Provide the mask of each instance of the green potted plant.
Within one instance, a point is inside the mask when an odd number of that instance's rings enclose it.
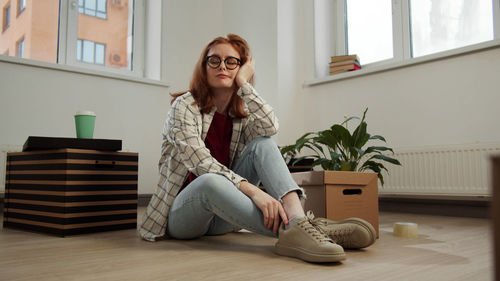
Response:
[[[376,173],[382,185],[384,184],[383,171],[388,171],[382,162],[386,162],[397,165],[401,165],[398,160],[382,153],[389,152],[394,153],[393,149],[385,146],[373,146],[365,147],[370,140],[377,140],[386,142],[385,138],[379,135],[370,135],[367,131],[366,114],[369,108],[366,108],[360,122],[351,135],[347,126],[349,121],[355,119],[360,119],[356,116],[350,117],[340,124],[335,124],[326,130],[315,132],[308,132],[298,139],[295,144],[289,145],[281,148],[282,155],[294,155],[289,164],[295,164],[305,159],[314,159],[312,166],[321,166],[323,170],[336,171],[372,171]],[[300,157],[294,157],[305,147],[311,150],[314,154]]]
[[[351,134],[348,128],[348,122],[359,117],[350,117],[341,123],[332,125],[329,129],[316,132],[308,132],[301,137],[293,144],[282,147],[281,152],[284,156],[288,153],[296,154],[307,148],[311,151],[310,155],[295,158],[294,162],[298,162],[304,159],[314,159],[312,166],[321,166],[324,170],[295,173],[291,175],[300,187],[304,188],[308,198],[305,202],[304,208],[312,211],[318,216],[334,220],[339,220],[351,217],[360,217],[370,222],[375,227],[378,237],[378,180],[384,185],[383,171],[387,169],[384,164],[389,163],[396,165],[402,165],[398,160],[386,154],[394,153],[392,148],[384,146],[368,146],[368,141],[379,141],[386,142],[385,138],[379,135],[371,135],[367,131],[366,115],[368,108],[366,108],[358,125]]]

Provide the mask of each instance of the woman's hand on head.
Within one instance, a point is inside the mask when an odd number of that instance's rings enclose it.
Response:
[[[248,56],[246,62],[242,65],[241,65],[236,77],[236,82],[239,87],[240,87],[251,79],[254,74],[255,70],[255,62],[253,58],[254,57]]]

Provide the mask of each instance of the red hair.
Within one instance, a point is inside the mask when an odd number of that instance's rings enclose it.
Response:
[[[250,54],[250,50],[247,42],[239,36],[234,34],[228,34],[227,37],[218,37],[212,40],[204,49],[195,67],[189,89],[196,103],[199,107],[202,113],[209,113],[212,109],[214,105],[214,97],[210,90],[207,79],[206,62],[205,58],[212,47],[218,44],[230,44],[238,53],[240,57],[242,66],[247,60],[247,58]],[[234,91],[228,107],[229,113],[237,118],[244,118],[249,116],[245,111],[242,98],[236,94],[238,87],[236,83],[234,83],[233,90]],[[177,98],[188,91],[184,91],[172,94],[171,104]],[[253,76],[249,82],[253,85]]]

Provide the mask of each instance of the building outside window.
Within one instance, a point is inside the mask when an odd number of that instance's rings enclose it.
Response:
[[[20,39],[17,43],[17,57],[22,58],[24,57],[24,37]]]
[[[107,17],[107,0],[79,0],[79,13],[104,19],[108,18]]]
[[[87,63],[97,64],[104,65],[105,59],[105,51],[106,47],[105,44],[98,43],[86,40],[82,40],[78,39],[77,42],[77,60]]]
[[[44,0],[42,5],[36,5],[43,0],[39,0],[28,1],[24,0],[0,0],[0,7],[3,7],[3,27],[10,25],[9,32],[0,32],[0,55],[17,56],[22,53],[22,58],[60,64],[74,65],[93,69],[100,68],[104,71],[123,74],[144,75],[140,70],[142,66],[142,55],[143,49],[136,49],[136,38],[134,30],[138,19],[137,26],[142,26],[144,4],[135,5],[137,0],[114,0],[110,1],[102,0],[79,0],[77,5],[73,6],[71,1],[55,0]],[[10,13],[11,2],[16,3],[30,11],[24,17],[4,17]],[[22,52],[18,52],[18,46],[19,38],[24,38],[22,45]],[[5,50],[12,50],[8,54]],[[14,6],[16,12],[18,7]],[[137,16],[135,11],[139,11]],[[144,38],[139,36],[140,40]]]
[[[10,1],[5,7],[4,5],[3,14],[3,29],[1,30],[5,31],[10,25]]]
[[[24,12],[24,10],[26,6],[26,0],[18,0],[18,14],[20,14],[23,10]]]

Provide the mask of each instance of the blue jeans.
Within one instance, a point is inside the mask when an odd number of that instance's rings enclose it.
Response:
[[[227,178],[218,174],[209,173],[200,176],[193,181],[180,192],[175,199],[169,211],[167,232],[168,236],[178,239],[191,239],[207,235],[218,235],[243,229],[267,236],[278,237],[272,231],[264,226],[264,219],[261,210],[255,205],[253,201],[242,192]],[[247,179],[251,184],[258,185],[261,181],[266,192],[274,198],[281,201],[282,197],[292,191],[297,191],[301,198],[305,193],[293,180],[276,144],[270,137],[260,137],[253,140],[247,145],[235,166],[234,172]]]

